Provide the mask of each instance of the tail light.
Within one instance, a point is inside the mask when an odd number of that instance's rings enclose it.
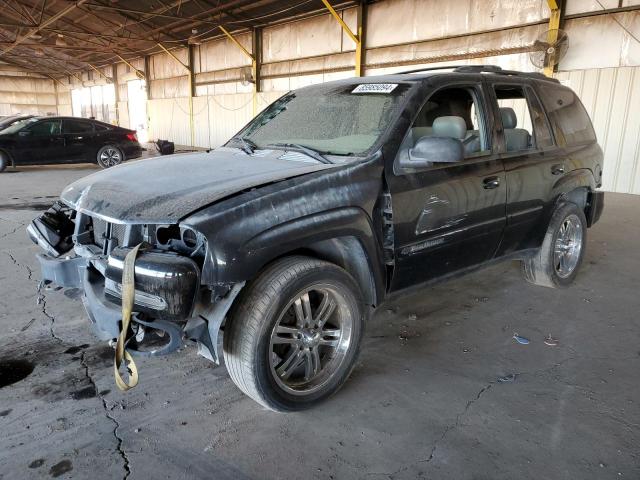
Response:
[[[134,133],[127,133],[126,136],[127,139],[133,142],[138,142],[138,140],[136,132],[132,132]]]

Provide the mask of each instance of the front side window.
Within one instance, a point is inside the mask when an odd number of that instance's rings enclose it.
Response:
[[[368,153],[393,121],[409,88],[409,84],[364,84],[343,86],[319,86],[288,93],[268,107],[237,135],[251,141],[260,149],[279,144],[296,144],[305,146],[327,154],[342,155],[355,155]]]
[[[552,125],[558,144],[562,146],[567,145],[573,145],[585,143],[595,142],[596,138],[591,121],[584,107],[578,98],[570,89],[557,85],[549,85],[546,84],[537,86],[543,105],[546,110]]]
[[[68,134],[89,133],[93,132],[93,127],[91,123],[79,120],[64,120],[63,125],[63,133]]]
[[[34,135],[39,136],[45,136],[56,135],[60,134],[60,120],[45,120],[37,123],[29,127],[29,131]]]
[[[465,158],[472,158],[490,153],[489,138],[483,108],[479,101],[478,90],[474,87],[457,87],[441,89],[430,96],[417,115],[399,150],[398,158],[408,155],[409,150],[414,147],[424,137],[446,137],[453,138],[461,142]]]

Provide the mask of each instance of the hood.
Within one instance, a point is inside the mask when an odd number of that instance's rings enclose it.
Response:
[[[246,189],[329,168],[336,165],[320,164],[301,154],[287,154],[277,150],[260,150],[251,155],[238,150],[224,147],[207,153],[193,153],[146,159],[117,166],[92,174],[73,183],[63,190],[61,198],[65,203],[78,211],[97,216],[114,223],[175,223],[189,214],[216,201]]]

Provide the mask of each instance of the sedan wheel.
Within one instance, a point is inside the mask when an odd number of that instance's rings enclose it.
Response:
[[[114,146],[105,146],[100,149],[97,156],[97,160],[99,165],[103,168],[107,168],[118,165],[122,162],[123,158],[122,152],[118,148]]]

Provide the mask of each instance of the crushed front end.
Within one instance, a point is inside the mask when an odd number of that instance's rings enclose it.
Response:
[[[76,288],[82,291],[82,301],[97,336],[104,341],[116,340],[122,327],[122,276],[125,256],[135,245],[144,244],[135,262],[135,292],[134,309],[127,348],[132,354],[140,356],[161,355],[176,351],[186,339],[198,342],[199,353],[214,362],[219,362],[218,333],[231,303],[243,285],[201,285],[201,274],[206,255],[207,243],[203,235],[190,228],[174,224],[151,225],[147,224],[120,223],[102,218],[98,215],[79,212],[58,201],[46,212],[32,222],[27,229],[30,238],[45,251],[37,256],[41,267],[43,283],[68,288]]]

